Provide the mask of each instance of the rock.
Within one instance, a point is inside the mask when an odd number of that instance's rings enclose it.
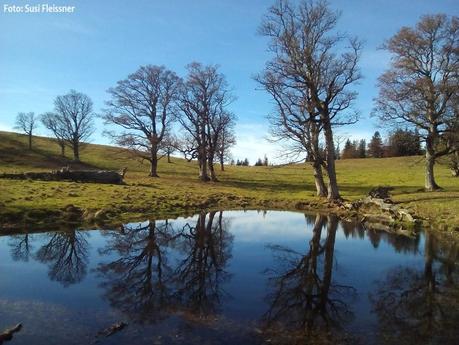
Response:
[[[379,186],[370,190],[369,194],[367,195],[373,198],[384,199],[389,199],[390,197],[390,191],[393,190],[393,187],[387,187]]]

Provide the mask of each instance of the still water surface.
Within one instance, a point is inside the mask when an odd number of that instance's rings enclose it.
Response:
[[[13,337],[11,344],[291,344],[459,344],[459,247],[453,242],[443,243],[428,233],[412,238],[367,231],[356,224],[339,222],[335,217],[287,212],[225,211],[200,214],[190,218],[127,224],[117,229],[84,231],[78,230],[32,234],[20,234],[0,237],[0,331],[21,321],[23,329]],[[128,324],[124,329],[108,337],[102,332],[113,324],[122,321]]]

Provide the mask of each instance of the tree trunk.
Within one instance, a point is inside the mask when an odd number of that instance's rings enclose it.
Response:
[[[158,162],[156,146],[155,148],[153,145],[150,151],[150,171],[149,176],[152,177],[159,177],[157,173],[157,168]]]
[[[60,143],[59,145],[61,149],[61,156],[64,157],[65,157],[65,145],[64,143]]]
[[[327,195],[327,191],[323,177],[322,169],[320,163],[318,162],[314,162],[313,165],[314,175],[316,190],[316,195],[320,197],[324,197]]]
[[[210,174],[210,179],[214,182],[218,182],[218,180],[216,176],[214,166],[213,159],[209,157],[208,166]]]
[[[425,182],[425,187],[426,191],[432,191],[440,189],[440,187],[436,184],[435,179],[434,173],[435,157],[435,152],[433,146],[434,141],[430,135],[429,136],[426,141],[426,149]]]
[[[205,148],[202,147],[198,150],[200,151],[198,155],[199,167],[199,179],[204,182],[206,182],[210,180],[208,175],[207,168],[207,160],[206,156],[207,156]]]
[[[312,162],[313,169],[316,188],[316,195],[322,197],[326,197],[327,193],[322,171],[322,166],[323,160],[322,155],[320,151],[319,144],[319,128],[314,123],[310,124],[311,140],[307,148],[308,152],[308,155]]]
[[[170,163],[171,163],[170,154],[170,152],[167,152],[167,162]]]
[[[339,200],[340,198],[339,190],[337,182],[335,164],[334,149],[335,151],[334,145],[332,127],[328,115],[325,119],[323,115],[322,116],[323,125],[325,141],[326,156],[326,160],[327,172],[329,180],[328,187],[328,196],[327,196],[329,200]]]
[[[75,162],[79,162],[80,161],[79,152],[79,142],[77,141],[73,143],[73,150],[74,160]]]
[[[207,162],[208,161],[204,160],[199,163],[199,179],[204,182],[206,182],[210,180],[209,175],[208,177],[207,166]]]
[[[208,154],[207,147],[208,139],[206,135],[206,128],[204,124],[201,124],[200,127],[199,136],[200,140],[198,152],[198,158],[200,171],[199,172],[199,178],[201,181],[206,182],[210,180],[208,175],[207,162]]]
[[[220,165],[221,171],[224,171],[224,160],[223,155],[220,155]]]
[[[459,177],[459,150],[453,153],[451,157],[450,167],[451,173],[453,177]]]
[[[32,134],[31,132],[28,136],[28,146],[29,150],[32,150]]]

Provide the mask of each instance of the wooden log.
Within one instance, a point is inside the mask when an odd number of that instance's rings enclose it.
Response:
[[[123,183],[123,175],[115,171],[97,170],[71,170],[64,168],[60,170],[49,172],[29,172],[14,174],[0,174],[0,178],[15,179],[25,180],[26,179],[36,180],[53,181],[68,180],[78,182],[89,182],[113,184],[119,184]]]
[[[9,329],[7,329],[2,333],[0,335],[0,345],[4,343],[5,341],[9,341],[13,338],[13,334],[20,331],[22,328],[22,324],[20,323],[15,326]]]

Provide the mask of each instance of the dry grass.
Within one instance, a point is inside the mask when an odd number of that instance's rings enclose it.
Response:
[[[71,204],[93,213],[99,210],[111,210],[112,216],[121,220],[131,219],[147,213],[159,216],[183,214],[204,207],[238,208],[243,207],[263,208],[290,208],[299,203],[305,203],[312,207],[322,207],[324,201],[315,197],[312,173],[309,165],[295,165],[284,167],[243,167],[229,166],[218,175],[221,182],[204,184],[197,180],[197,165],[175,157],[170,165],[165,159],[160,161],[159,170],[160,178],[147,178],[148,167],[135,160],[125,151],[110,146],[88,145],[82,151],[80,168],[119,169],[128,166],[126,185],[79,184],[70,182],[15,181],[0,178],[0,215],[16,214],[19,219],[25,213],[39,215],[62,209]],[[338,179],[343,197],[347,199],[357,199],[363,196],[373,187],[383,185],[394,187],[394,199],[441,227],[459,227],[459,179],[451,177],[446,165],[436,165],[437,182],[445,189],[430,194],[422,191],[424,178],[422,157],[397,157],[399,158],[342,160],[337,162]],[[70,157],[60,158],[58,144],[47,138],[34,138],[34,151],[28,151],[25,137],[14,133],[0,132],[0,172],[44,171],[61,167],[71,162]]]

